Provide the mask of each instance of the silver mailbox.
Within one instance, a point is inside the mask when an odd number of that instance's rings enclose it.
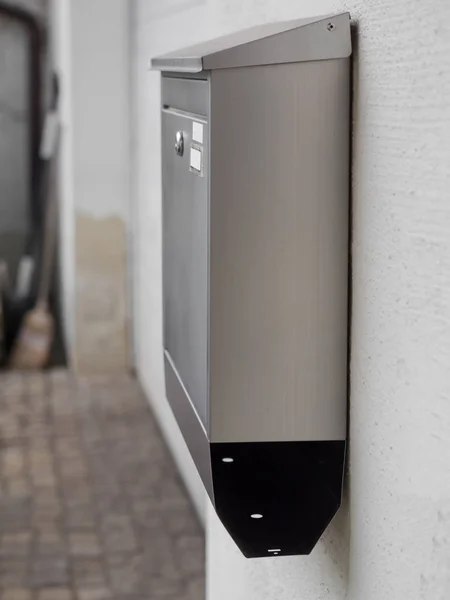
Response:
[[[152,66],[162,71],[163,282],[165,374],[168,399],[217,513],[244,554],[249,557],[309,553],[340,505],[346,445],[348,236],[351,42],[349,13],[339,15],[265,25],[153,59]]]

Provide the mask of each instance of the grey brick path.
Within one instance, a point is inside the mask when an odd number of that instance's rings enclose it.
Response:
[[[11,372],[0,375],[0,600],[204,600],[204,542],[203,535],[171,458],[163,442],[147,403],[135,380],[126,377],[104,379],[76,380],[64,371],[54,371],[47,374],[19,375]]]

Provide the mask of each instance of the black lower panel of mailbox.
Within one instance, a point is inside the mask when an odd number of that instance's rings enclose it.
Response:
[[[340,506],[341,500],[346,445],[346,441],[319,441],[315,442],[221,443],[211,443],[211,459],[215,507],[221,520],[238,546],[246,557],[263,557],[281,555],[296,555],[309,554]]]

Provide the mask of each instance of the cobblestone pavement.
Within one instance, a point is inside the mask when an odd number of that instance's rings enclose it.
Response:
[[[202,600],[204,596],[204,541],[202,532],[169,454],[162,440],[146,401],[135,380],[128,378],[75,380],[63,370],[23,376],[11,372],[0,375],[0,600],[181,600]]]

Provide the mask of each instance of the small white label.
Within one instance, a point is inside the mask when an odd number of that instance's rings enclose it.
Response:
[[[203,124],[193,121],[192,138],[193,141],[203,144]]]
[[[196,171],[201,172],[202,166],[202,152],[199,150],[195,148],[191,147],[190,152],[190,167]]]

